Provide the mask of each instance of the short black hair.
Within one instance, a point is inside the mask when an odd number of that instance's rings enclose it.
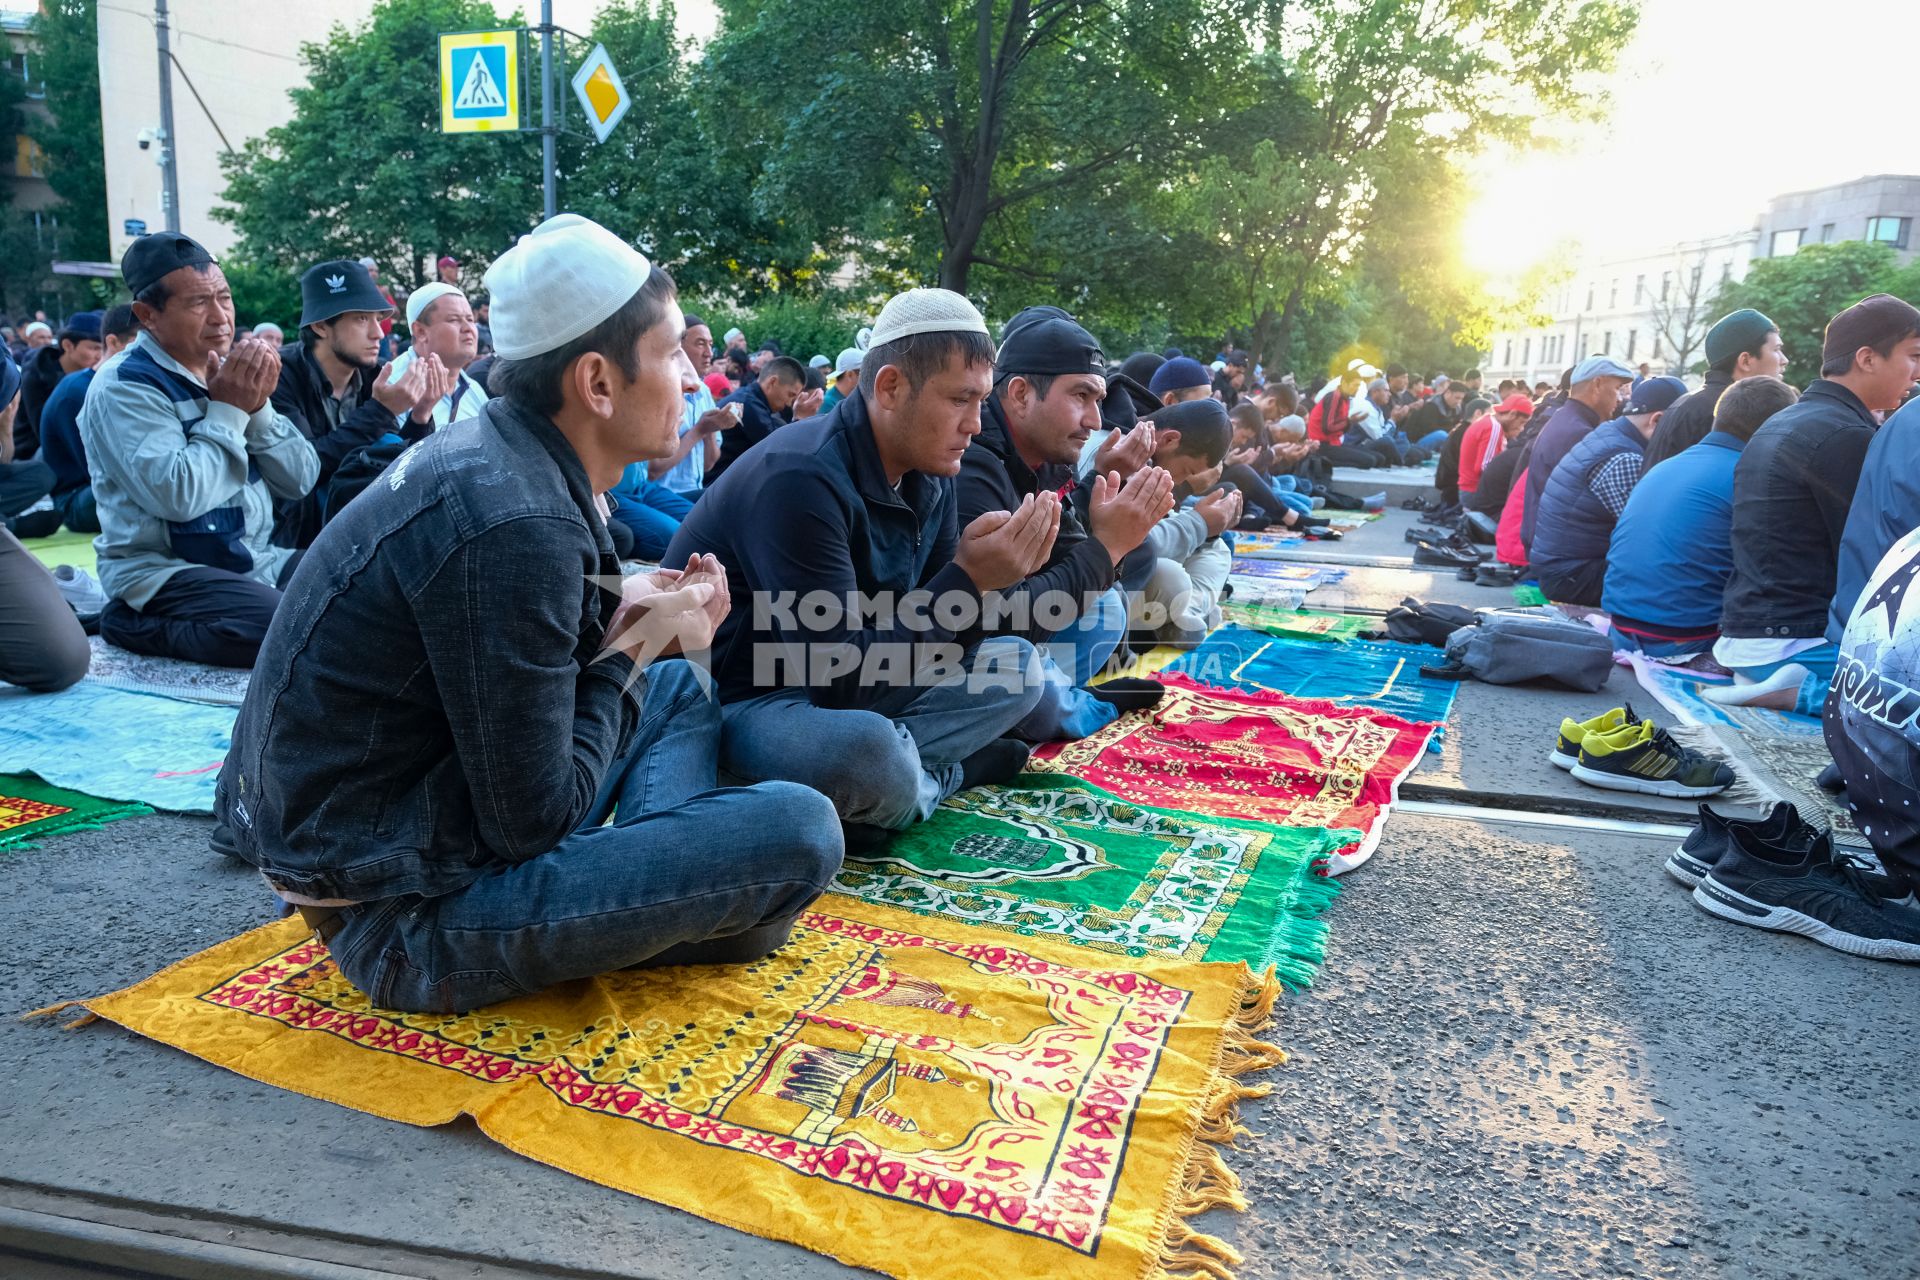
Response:
[[[990,336],[984,333],[968,331],[939,331],[905,336],[871,348],[864,353],[860,373],[859,389],[870,397],[874,392],[880,371],[887,366],[898,367],[912,391],[916,392],[933,376],[943,371],[957,353],[966,369],[982,364],[992,366],[997,351]]]
[[[1465,378],[1449,379],[1448,384],[1440,390],[1443,396],[1451,395],[1457,392],[1463,395],[1467,394],[1471,389],[1467,386]]]
[[[1482,377],[1481,370],[1477,368],[1471,368],[1462,376],[1464,380],[1470,380]]]
[[[1390,379],[1395,377],[1408,375],[1408,371],[1404,366],[1397,363],[1389,363],[1386,367],[1385,372],[1385,376]]]
[[[778,355],[763,366],[758,376],[759,380],[764,382],[770,378],[774,378],[789,384],[805,387],[807,381],[805,367],[792,357]]]
[[[140,326],[131,304],[122,303],[107,309],[103,316],[101,327],[101,338],[111,337],[125,341],[129,340],[139,332]]]
[[[1027,382],[1033,389],[1037,400],[1045,400],[1053,384],[1060,375],[1048,374],[1035,374],[1004,372],[996,380],[995,387],[996,391],[1016,377]]]
[[[1258,405],[1251,400],[1244,398],[1228,412],[1232,428],[1243,428],[1259,434],[1265,429],[1265,418]]]
[[[655,265],[645,283],[626,303],[589,332],[551,351],[520,359],[497,359],[488,376],[489,395],[509,400],[524,410],[550,417],[564,405],[563,383],[569,367],[582,356],[595,352],[613,361],[630,380],[640,373],[635,351],[643,335],[666,318],[667,309],[678,291],[670,275]]]
[[[1746,441],[1773,415],[1797,402],[1799,393],[1780,378],[1766,375],[1755,375],[1737,381],[1725,391],[1715,405],[1712,420],[1712,430],[1726,432]]]
[[[689,330],[694,327],[701,326],[705,326],[707,322],[703,318],[696,314],[684,311],[683,315],[684,327]]]
[[[1193,426],[1180,428],[1180,439],[1175,451],[1176,455],[1200,458],[1210,466],[1220,463],[1230,447],[1233,421],[1229,414],[1211,413],[1197,419]]]

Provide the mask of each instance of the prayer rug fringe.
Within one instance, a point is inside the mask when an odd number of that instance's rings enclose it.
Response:
[[[1698,750],[1727,762],[1736,780],[1728,789],[1713,798],[1716,804],[1749,806],[1766,809],[1787,797],[1760,778],[1750,764],[1727,750],[1727,744],[1716,732],[1713,726],[1676,723],[1668,727],[1668,732],[1680,745]]]
[[[1224,1153],[1243,1135],[1237,1107],[1270,1088],[1244,1078],[1285,1061],[1284,1051],[1264,1038],[1283,988],[1277,974],[1236,963],[1140,960],[1124,969],[1084,967],[1097,953],[1044,938],[1005,944],[1001,936],[829,895],[804,916],[788,945],[757,966],[622,972],[558,987],[465,1016],[405,1015],[371,1006],[294,920],[268,925],[176,963],[123,991],[35,1011],[46,1018],[78,1007],[252,1079],[406,1124],[439,1125],[467,1113],[490,1139],[523,1156],[752,1234],[786,1241],[909,1280],[978,1280],[987,1275],[1048,1275],[1060,1280],[1232,1280],[1240,1252],[1187,1220],[1215,1209],[1244,1210],[1247,1201]],[[1035,1132],[1042,1142],[966,1150],[995,1128]],[[1087,1093],[1084,1102],[1056,1103],[1054,1077]],[[1013,1091],[992,1112],[984,1085],[997,1078]],[[667,1023],[704,1026],[701,1036],[666,1038]],[[677,1101],[663,1083],[671,1077],[702,1096]],[[979,1179],[955,1160],[992,1154]],[[695,1071],[662,1075],[661,1054]]]
[[[21,1014],[19,1020],[24,1021],[44,1017],[49,1018],[56,1017],[73,1008],[85,1008],[84,1002],[79,1000],[66,1000]],[[86,1011],[81,1017],[62,1024],[60,1029],[69,1031],[82,1028],[99,1020],[99,1015]]]
[[[1149,1273],[1149,1280],[1234,1280],[1233,1268],[1244,1262],[1243,1254],[1221,1238],[1192,1230],[1186,1219],[1219,1209],[1242,1212],[1249,1208],[1238,1177],[1227,1164],[1221,1151],[1251,1133],[1237,1121],[1240,1102],[1270,1094],[1271,1083],[1244,1084],[1240,1077],[1284,1063],[1287,1054],[1280,1047],[1258,1038],[1271,1025],[1283,985],[1272,970],[1262,973],[1246,970],[1240,1007],[1221,1042],[1220,1055],[1201,1102],[1184,1171],[1166,1215],[1157,1267]]]
[[[96,830],[114,820],[153,813],[149,806],[136,802],[111,800],[50,784],[29,774],[0,774],[0,850],[37,848],[41,838],[73,832]]]

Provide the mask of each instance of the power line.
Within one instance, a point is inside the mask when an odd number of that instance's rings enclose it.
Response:
[[[185,37],[256,54],[262,56],[298,64],[299,58],[283,53],[259,48],[220,38],[183,30],[175,26],[172,31],[176,38]],[[99,3],[99,8],[134,16],[152,24],[153,18],[149,12],[109,3]]]

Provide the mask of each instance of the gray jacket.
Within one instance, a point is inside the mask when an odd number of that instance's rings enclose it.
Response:
[[[220,568],[275,586],[292,551],[272,545],[273,499],[297,499],[313,488],[320,464],[310,443],[269,403],[250,416],[231,405],[209,400],[200,374],[181,365],[144,331],[129,348],[102,366],[90,386],[79,419],[103,531],[95,541],[101,585],[108,595],[140,610],[177,571],[197,566]]]

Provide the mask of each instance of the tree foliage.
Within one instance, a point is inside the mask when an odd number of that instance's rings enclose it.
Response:
[[[104,260],[110,251],[100,93],[96,0],[44,0],[32,26],[39,43],[38,70],[45,82],[47,117],[30,119],[26,132],[45,151],[48,182],[60,200],[55,210],[62,228],[60,252],[65,257],[94,261]]]
[[[1920,305],[1920,268],[1901,268],[1891,247],[1862,241],[1807,245],[1789,256],[1764,259],[1752,263],[1744,279],[1721,287],[1711,313],[1714,318],[1745,306],[1764,313],[1778,327],[1794,381],[1803,383],[1818,375],[1825,327],[1834,314],[1875,293],[1888,292]]]

